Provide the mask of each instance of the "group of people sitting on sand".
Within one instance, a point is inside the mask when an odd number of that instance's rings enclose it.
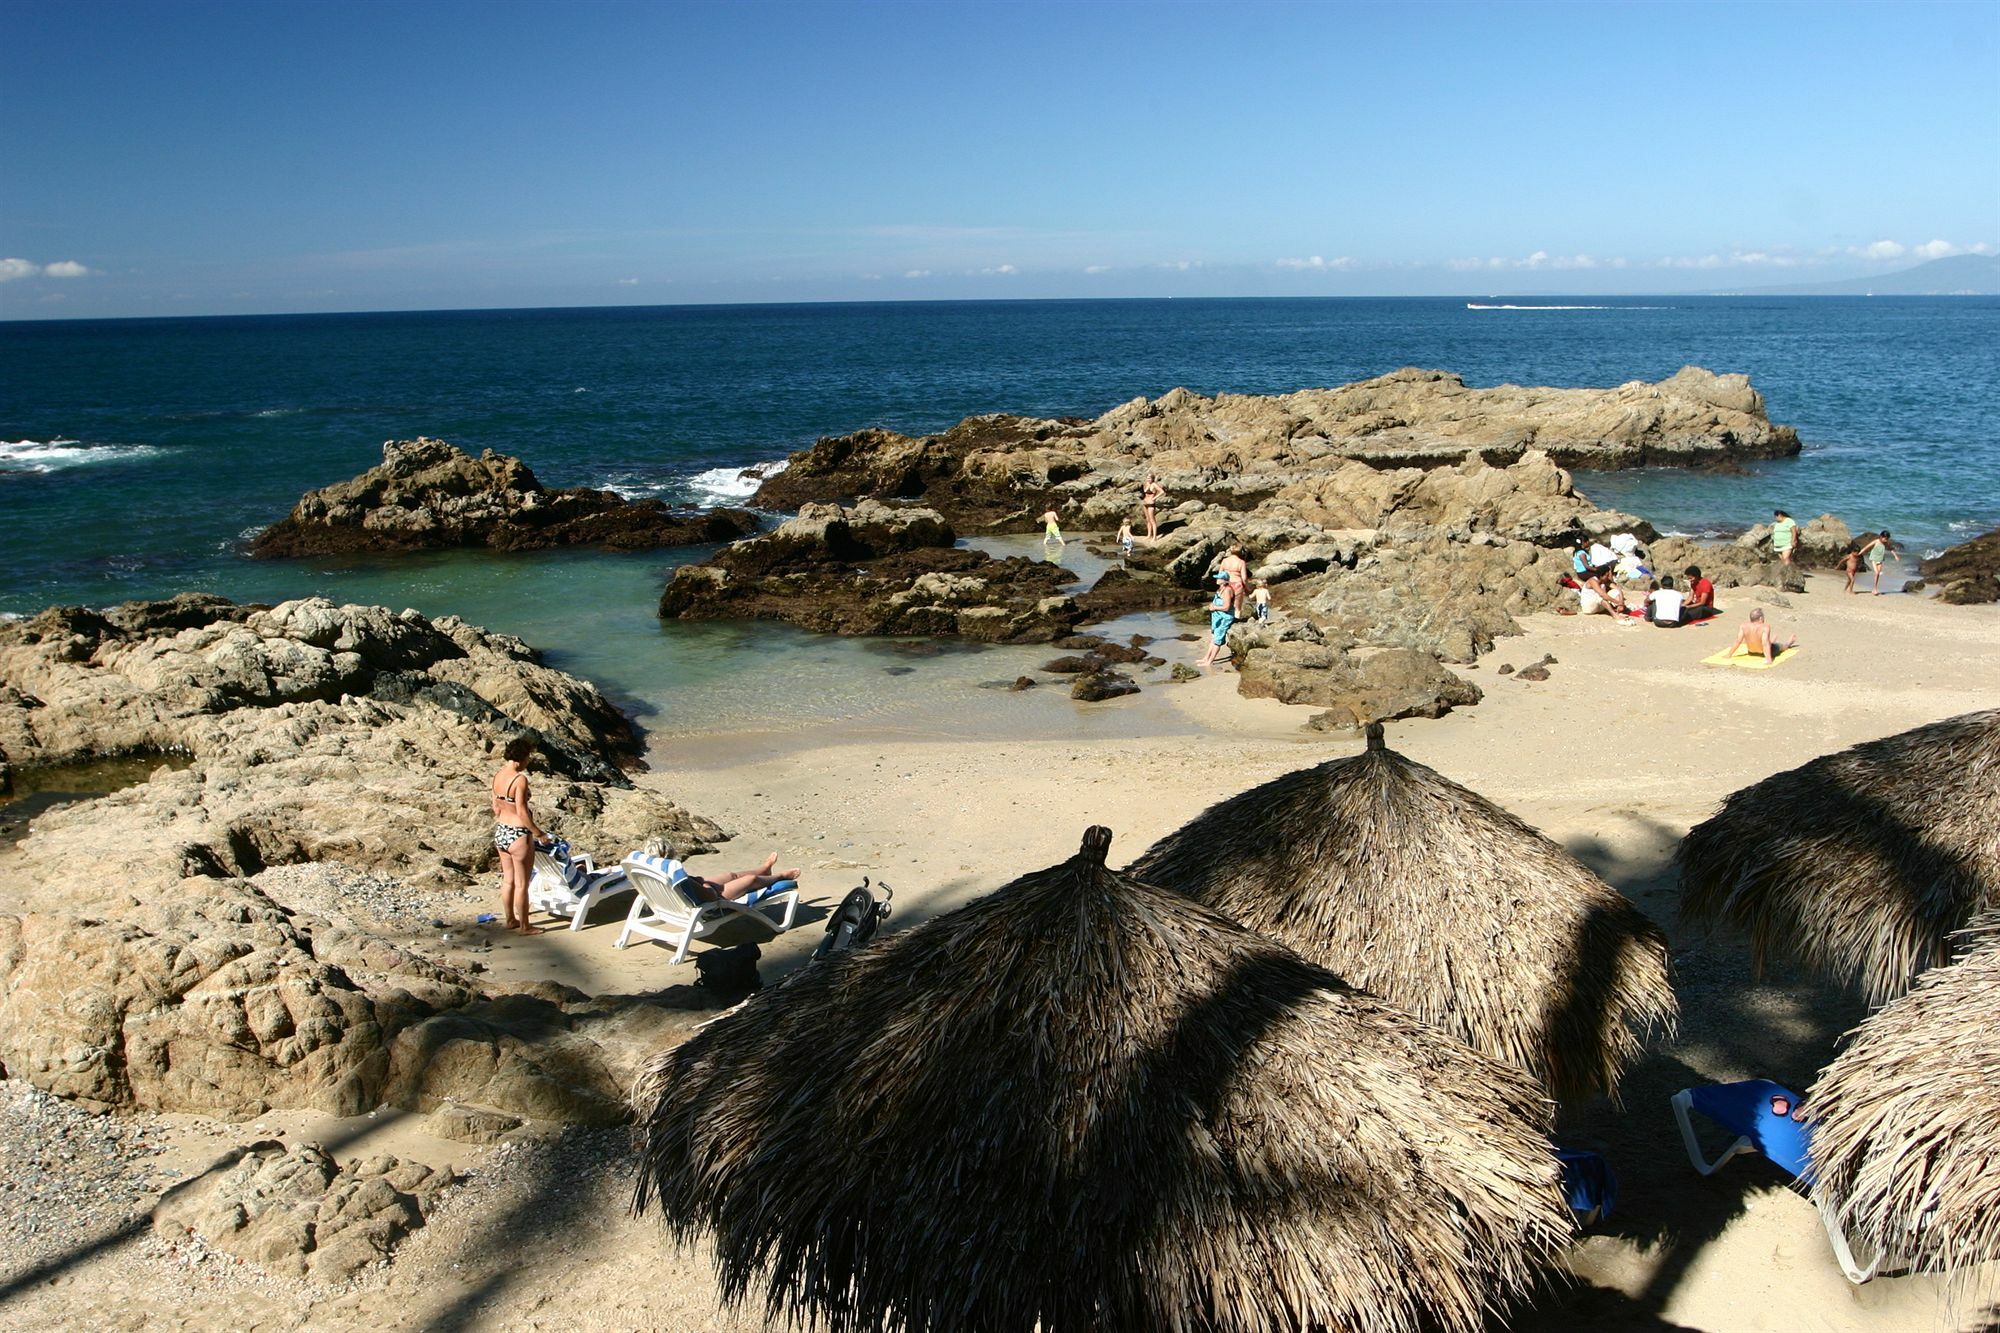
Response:
[[[1578,537],[1571,555],[1571,571],[1561,582],[1578,593],[1579,604],[1573,614],[1604,614],[1671,628],[1708,619],[1718,614],[1713,583],[1693,564],[1683,571],[1684,584],[1678,584],[1674,575],[1655,576],[1647,562],[1647,553],[1632,534],[1622,533],[1603,541]]]

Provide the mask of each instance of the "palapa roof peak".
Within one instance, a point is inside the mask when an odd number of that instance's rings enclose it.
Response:
[[[1217,803],[1143,853],[1128,871],[1141,879],[1175,887],[1494,1057],[1534,1075],[1559,1100],[1612,1092],[1649,1031],[1671,1031],[1677,1016],[1665,936],[1637,908],[1555,843],[1477,793],[1386,747],[1379,724],[1371,724],[1364,752],[1296,771]]]
[[[2000,1258],[2000,914],[1985,916],[1952,941],[1966,952],[1956,961],[1925,973],[1912,989],[1869,1017],[1850,1034],[1849,1044],[1817,1080],[1806,1101],[1815,1121],[1811,1145],[1816,1199],[1836,1210],[1854,1244],[1885,1248],[1894,1259],[1920,1269],[1944,1269],[1955,1276]]]
[[[1747,934],[1759,970],[1774,956],[1791,956],[1840,984],[1857,984],[1872,1005],[1902,994],[1919,975],[1951,957],[1951,937],[1982,912],[2000,908],[2000,708],[1950,718],[1814,759],[1729,795],[1714,816],[1690,831],[1675,855],[1682,883],[1681,915],[1692,923],[1730,925]]]
[[[1077,854],[945,915],[798,971],[651,1065],[638,1093],[646,1143],[636,1205],[655,1204],[676,1235],[712,1232],[723,1297],[736,1303],[761,1286],[767,1315],[848,1329],[962,1330],[966,1333],[1199,1333],[1316,1328],[1378,1333],[1473,1329],[1532,1283],[1569,1235],[1546,1134],[1550,1108],[1535,1084],[1181,895],[1108,870],[1109,830],[1091,828]]]

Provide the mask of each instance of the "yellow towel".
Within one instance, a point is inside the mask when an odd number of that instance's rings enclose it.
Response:
[[[1740,652],[1732,656],[1729,650],[1720,651],[1701,660],[1702,664],[1738,667],[1755,670],[1763,670],[1791,661],[1801,650],[1798,646],[1781,649],[1769,662],[1759,653]]]

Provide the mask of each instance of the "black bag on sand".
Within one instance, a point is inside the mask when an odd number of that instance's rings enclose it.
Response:
[[[696,984],[719,992],[740,994],[761,989],[761,981],[757,965],[762,952],[756,944],[746,943],[733,946],[710,949],[694,956],[697,977]]]
[[[811,957],[820,959],[834,953],[845,952],[861,946],[873,937],[879,924],[890,914],[893,891],[886,883],[879,886],[884,899],[878,904],[871,891],[871,881],[865,877],[863,885],[851,890],[828,920],[825,934]]]

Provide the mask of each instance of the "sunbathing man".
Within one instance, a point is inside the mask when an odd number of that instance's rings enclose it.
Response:
[[[1795,635],[1782,646],[1775,644],[1773,634],[1765,619],[1762,608],[1752,608],[1748,621],[1741,628],[1737,639],[1730,649],[1729,655],[1734,656],[1740,650],[1746,650],[1753,655],[1761,653],[1767,663],[1771,662],[1783,651],[1796,646],[1797,640]]]

